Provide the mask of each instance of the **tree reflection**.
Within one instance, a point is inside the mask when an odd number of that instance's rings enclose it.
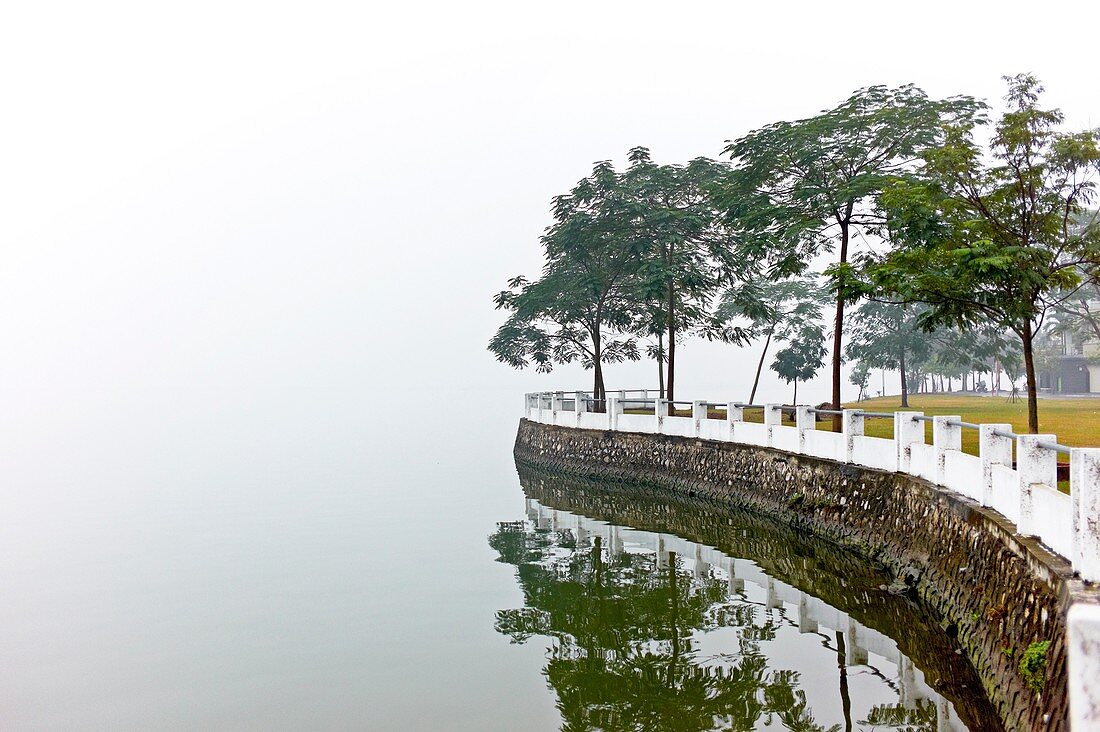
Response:
[[[759,644],[774,637],[777,627],[773,615],[742,597],[730,598],[725,582],[710,575],[694,576],[674,554],[609,552],[600,537],[578,541],[573,532],[530,529],[524,524],[504,524],[489,540],[503,562],[515,565],[527,607],[497,612],[495,628],[520,643],[536,635],[553,638],[544,672],[557,697],[564,730],[660,730],[683,731],[756,729],[758,723],[779,724],[793,731],[823,731],[827,729],[815,723],[796,671],[771,669]],[[737,629],[737,651],[717,657],[703,657],[697,650],[697,633],[724,627]]]

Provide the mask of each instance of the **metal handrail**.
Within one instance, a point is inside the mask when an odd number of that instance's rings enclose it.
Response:
[[[604,403],[621,394],[639,394],[660,391],[656,389],[628,389],[626,390],[607,390],[603,398],[591,397],[592,392],[580,391],[558,391],[530,392],[526,394],[529,404],[537,405],[542,410],[544,404],[552,406],[555,397],[573,402],[580,401],[587,403]],[[655,405],[662,401],[671,405],[693,405],[698,403],[708,409],[712,408],[765,409],[770,405],[739,402],[720,402],[680,400],[665,400],[648,396],[620,398],[624,402],[636,404]],[[807,411],[812,414],[843,415],[847,410],[866,418],[880,418],[891,419],[901,412],[873,412],[860,409],[844,410],[810,407]],[[1054,442],[1041,441],[1034,443],[1037,447],[1068,455],[1072,452],[1073,447]],[[951,426],[967,429],[979,430],[982,425],[958,419],[949,419],[944,422]],[[1023,435],[1009,430],[993,429],[990,433],[996,436],[1014,440],[1018,439]],[[926,422],[934,422],[934,415],[912,415],[913,421]],[[789,405],[775,405],[781,413],[790,413],[796,411],[797,406]]]
[[[963,428],[979,430],[981,425],[960,420],[946,420],[946,424],[953,426],[957,426]]]

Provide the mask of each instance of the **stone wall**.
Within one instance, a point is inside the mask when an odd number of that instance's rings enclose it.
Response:
[[[770,449],[689,438],[556,427],[522,420],[514,449],[517,462],[592,479],[631,482],[660,490],[702,497],[762,513],[845,547],[883,565],[911,597],[920,602],[957,641],[977,673],[992,706],[1008,730],[1069,730],[1066,688],[1065,615],[1071,601],[1097,601],[1096,592],[1074,578],[1068,562],[1034,542],[1018,536],[1003,518],[963,497],[907,475],[867,469]],[[1041,692],[1031,690],[1019,670],[1021,656],[1029,644],[1051,640]]]

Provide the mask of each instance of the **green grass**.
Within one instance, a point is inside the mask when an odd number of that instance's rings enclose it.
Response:
[[[911,396],[909,409],[923,412],[927,415],[960,415],[963,421],[978,423],[1010,423],[1014,432],[1027,433],[1027,404],[1025,399],[1018,399],[1014,404],[1009,397],[987,397],[944,394],[920,394]],[[1075,447],[1089,447],[1100,446],[1100,399],[1083,398],[1073,399],[1051,399],[1039,399],[1039,414],[1040,432],[1055,434],[1059,443]],[[870,411],[890,412],[900,409],[900,396],[875,398],[845,405]],[[865,433],[871,436],[892,437],[892,425],[889,420],[869,419],[865,423]],[[963,429],[963,451],[973,454],[978,454],[978,434],[976,430]],[[926,423],[926,440],[931,443],[931,423]]]
[[[1027,402],[1022,398],[1014,402],[1008,397],[988,397],[946,394],[918,394],[909,396],[909,410],[922,411],[927,415],[959,415],[963,421],[978,423],[1010,423],[1014,432],[1027,433]],[[1083,398],[1073,399],[1050,398],[1039,400],[1040,433],[1054,433],[1061,444],[1077,447],[1100,447],[1100,399]],[[901,409],[899,396],[886,396],[848,403],[844,406],[875,412],[892,412]],[[891,419],[869,418],[865,420],[865,435],[889,438],[893,436],[893,424]],[[963,452],[978,455],[978,434],[976,430],[964,429],[962,433]],[[745,410],[745,421],[762,423],[762,409]],[[817,422],[817,430],[832,430],[831,420]],[[926,442],[932,442],[932,426],[930,422],[926,424]],[[724,417],[724,410],[711,410],[711,417]],[[675,413],[680,416],[690,416],[690,410],[680,409]],[[629,410],[633,413],[652,414],[652,410]],[[794,424],[785,414],[784,424]]]

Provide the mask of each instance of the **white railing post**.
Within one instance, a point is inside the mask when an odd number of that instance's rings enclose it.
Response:
[[[657,398],[654,403],[655,429],[655,433],[662,434],[664,429],[664,420],[667,415],[669,406],[669,402],[665,399]]]
[[[743,416],[743,409],[732,402],[727,403],[727,428],[729,441],[736,441],[736,431],[735,424],[744,421]]]
[[[648,399],[648,389],[642,389],[641,392],[641,398],[644,400]]]
[[[1073,517],[1073,556],[1071,560],[1074,568],[1083,579],[1092,582],[1100,581],[1100,448],[1073,448],[1070,457],[1070,488]],[[1099,672],[1094,678],[1100,678]]]
[[[606,397],[606,407],[608,419],[608,430],[614,431],[618,429],[618,417],[622,412],[623,406],[620,397]]]
[[[529,420],[531,415],[531,393],[525,393],[524,398],[524,418]]]
[[[1068,683],[1070,730],[1094,730],[1100,728],[1100,644],[1100,605],[1082,602],[1077,602],[1070,606],[1067,616]]]
[[[849,463],[855,462],[855,438],[863,436],[865,427],[864,423],[865,418],[862,410],[842,409],[842,433],[844,444],[844,462]]]
[[[1013,442],[1012,438],[994,434],[995,431],[1011,433],[1013,427],[1009,424],[980,424],[979,429],[979,454],[982,472],[982,506],[994,506],[994,465],[1002,465],[1011,468],[1013,453]]]
[[[798,453],[806,453],[806,431],[811,430],[816,428],[815,421],[815,415],[810,411],[812,407],[808,405],[797,405],[795,408],[795,421],[798,434]]]
[[[559,415],[563,408],[563,392],[557,391],[551,395],[551,424],[559,424]]]
[[[948,451],[961,451],[962,443],[962,426],[949,424],[949,420],[957,422],[961,420],[961,416],[957,415],[933,417],[933,444],[936,461],[936,483],[942,486],[946,484],[946,455]]]
[[[766,429],[767,439],[767,447],[774,447],[773,432],[774,428],[782,425],[782,413],[781,409],[782,405],[776,404],[765,404],[764,409],[763,418]]]
[[[575,420],[577,428],[581,427],[582,418],[582,414],[588,412],[587,394],[584,391],[578,390],[575,393],[575,398],[574,402],[575,408]]]
[[[1019,484],[1019,512],[1016,531],[1021,535],[1027,536],[1035,534],[1033,511],[1033,486],[1040,485],[1057,489],[1057,453],[1053,450],[1041,447],[1036,443],[1043,442],[1055,442],[1056,436],[1052,434],[1028,434],[1017,437],[1016,455]]]
[[[911,473],[911,444],[916,443],[923,444],[925,440],[925,432],[924,423],[916,418],[924,415],[922,411],[903,411],[894,413],[894,437],[897,453],[897,472]]]
[[[694,424],[694,436],[699,437],[701,433],[701,421],[708,419],[708,407],[705,401],[695,400],[692,405],[692,416]]]

